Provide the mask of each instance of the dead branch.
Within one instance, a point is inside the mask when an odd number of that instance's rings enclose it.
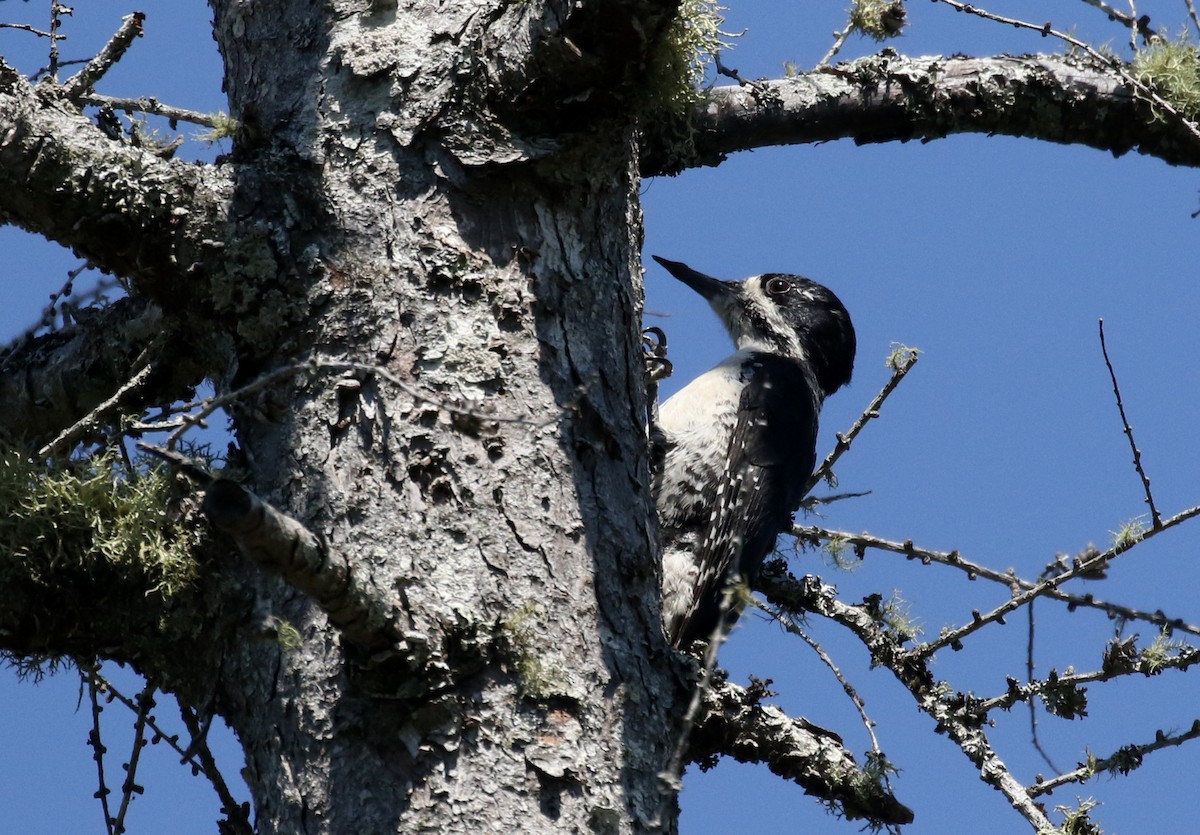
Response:
[[[766,763],[772,772],[801,786],[810,794],[839,804],[848,818],[868,820],[882,825],[900,825],[913,821],[913,812],[884,790],[879,781],[861,770],[836,735],[815,726],[803,719],[790,717],[777,707],[760,703],[763,693],[727,682],[712,685],[706,692],[703,707],[690,738],[689,757],[693,762],[710,763],[723,754],[740,761]]]
[[[87,92],[117,63],[134,40],[142,35],[145,13],[135,12],[123,18],[122,25],[100,52],[94,57],[77,73],[62,84],[62,90],[68,99],[74,101]]]
[[[317,537],[299,522],[273,507],[234,481],[217,477],[206,488],[201,510],[218,529],[230,535],[244,556],[282,578],[291,586],[313,597],[349,641],[369,649],[391,644],[401,637],[394,630],[389,606],[375,597],[359,579],[346,557],[330,552]],[[156,449],[143,444],[142,448],[152,452]]]

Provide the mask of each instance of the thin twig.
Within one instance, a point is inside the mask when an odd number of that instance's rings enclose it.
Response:
[[[1153,38],[1159,36],[1157,32],[1149,26],[1149,16],[1138,16],[1135,9],[1130,13],[1122,12],[1103,0],[1082,0],[1085,4],[1090,5],[1100,10],[1111,19],[1120,23],[1131,30],[1131,46],[1136,50],[1136,43],[1132,42],[1132,38],[1140,35],[1147,44]],[[1133,5],[1131,1],[1131,9]]]
[[[1196,7],[1194,4],[1193,0],[1185,0],[1188,9],[1190,20],[1197,30],[1198,34],[1200,34],[1200,15],[1198,15]]]
[[[999,571],[966,559],[957,551],[936,551],[918,547],[910,540],[900,542],[889,540],[863,533],[857,534],[811,526],[793,525],[790,532],[799,539],[814,543],[821,541],[837,541],[853,548],[860,558],[867,548],[902,555],[909,559],[919,559],[923,564],[936,563],[964,571],[970,580],[983,579],[1003,585],[1013,593],[1034,588],[1039,584],[1019,577],[1008,571]],[[1112,617],[1132,621],[1143,621],[1159,626],[1168,626],[1173,630],[1200,636],[1200,625],[1189,624],[1178,618],[1170,618],[1161,611],[1150,613],[1103,600],[1091,594],[1072,594],[1056,588],[1044,592],[1043,596],[1066,604],[1069,609],[1080,608],[1096,609]],[[1085,550],[1082,556],[1076,558],[1077,562],[1099,552]],[[1096,563],[1089,563],[1094,570]]]
[[[98,423],[101,416],[109,410],[117,405],[124,395],[144,384],[153,370],[153,364],[147,364],[125,383],[110,397],[93,409],[85,416],[71,426],[64,430],[55,438],[38,451],[38,456],[46,456],[57,447],[75,439],[91,429]]]
[[[126,766],[126,777],[122,785],[122,802],[113,825],[114,835],[120,835],[125,832],[125,818],[134,795],[143,793],[143,788],[136,783],[136,774],[141,752],[146,743],[145,732],[150,712],[156,704],[152,694],[156,688],[153,684],[148,683],[137,699],[137,717],[135,721],[135,735],[129,760]]]
[[[1026,654],[1026,685],[1032,687],[1035,681],[1034,651],[1035,647],[1035,604],[1032,600],[1027,609],[1027,618],[1028,626]],[[1061,772],[1041,743],[1038,731],[1037,708],[1034,699],[1028,699],[1027,704],[1029,714],[1031,741],[1034,748],[1039,754],[1050,769],[1057,774]]]
[[[837,444],[811,476],[806,484],[804,492],[806,494],[831,471],[833,466],[850,447],[854,440],[871,419],[879,417],[882,405],[916,363],[919,355],[919,350],[900,346],[888,361],[893,370],[892,376],[855,422],[847,433],[836,434]]]
[[[89,682],[95,685],[97,691],[105,693],[110,700],[115,700],[131,711],[136,713],[138,709],[137,705],[133,700],[121,693],[119,689],[100,673],[98,667],[93,667],[85,671]],[[179,743],[177,735],[169,735],[155,723],[153,717],[149,717],[147,723],[158,739],[162,740],[180,756],[182,764],[193,764],[184,749]]]
[[[199,768],[210,781],[222,804],[222,811],[226,816],[226,822],[230,827],[229,831],[238,835],[251,835],[253,829],[243,806],[236,801],[224,780],[205,738],[204,730],[195,714],[183,701],[178,700],[181,716],[193,740],[188,749],[199,757]]]
[[[1002,792],[1012,807],[1039,831],[1052,829],[1045,812],[1030,799],[1026,790],[995,752],[986,734],[986,723],[981,723],[977,714],[953,695],[937,687],[926,659],[902,650],[896,635],[880,623],[878,614],[870,604],[848,605],[837,599],[836,589],[811,576],[798,580],[786,572],[781,559],[777,564],[765,566],[757,586],[770,599],[794,610],[810,611],[833,620],[849,629],[868,648],[873,663],[888,668],[912,695],[918,707],[937,721],[939,733],[945,733],[971,761],[983,781]]]
[[[1144,650],[1137,661],[1124,666],[1114,665],[1109,668],[1087,672],[1058,675],[1052,672],[1048,679],[1036,680],[1022,686],[1016,686],[1015,680],[1010,680],[1010,688],[1003,695],[981,700],[975,708],[984,713],[998,709],[1005,710],[1022,701],[1030,702],[1036,696],[1041,696],[1053,690],[1062,690],[1080,687],[1086,684],[1100,683],[1135,674],[1145,676],[1157,674],[1169,669],[1185,670],[1200,662],[1200,649],[1187,646],[1187,652],[1180,651],[1177,655],[1157,658],[1151,666]]]
[[[994,622],[1002,622],[1005,616],[1038,597],[1045,595],[1067,581],[1094,571],[1100,566],[1105,565],[1116,556],[1129,550],[1138,544],[1189,519],[1200,515],[1200,506],[1195,506],[1177,514],[1164,522],[1159,527],[1148,530],[1138,539],[1118,544],[1103,552],[1098,551],[1055,576],[1041,581],[997,607],[986,615],[974,614],[972,622],[956,628],[943,630],[938,639],[927,642],[912,649],[909,653],[913,658],[926,659],[945,646],[958,646],[963,638]]]
[[[817,655],[823,664],[829,669],[841,686],[844,692],[854,705],[871,740],[873,752],[880,757],[884,755],[873,729],[876,724],[867,714],[864,703],[854,687],[844,676],[841,671],[821,645],[801,628],[795,616],[777,604],[769,606],[756,598],[751,598],[751,604],[781,624],[788,633],[795,635],[805,642]]]
[[[59,69],[71,66],[86,64],[89,59],[74,59],[70,60],[60,61],[54,66]],[[51,71],[51,66],[47,65],[36,70],[30,77],[30,82],[36,82]],[[65,39],[65,36],[60,36],[60,39]]]
[[[217,128],[219,116],[163,104],[153,97],[128,98],[109,96],[92,93],[84,93],[77,98],[81,105],[105,106],[130,113],[144,113],[166,118],[173,122],[185,122],[209,128]]]
[[[77,73],[62,84],[62,88],[67,98],[74,101],[93,87],[121,58],[135,39],[142,34],[145,15],[141,12],[134,12],[124,18],[120,27],[106,45]]]
[[[0,371],[4,370],[11,359],[16,353],[17,349],[33,340],[38,332],[43,328],[52,328],[60,311],[58,305],[60,301],[72,295],[75,281],[82,272],[91,266],[89,262],[84,262],[77,267],[68,271],[66,280],[59,290],[50,294],[48,303],[43,309],[37,322],[24,330],[21,334],[8,342],[0,352],[4,359],[0,364]],[[99,283],[94,290],[87,294],[82,298],[96,297],[115,285],[115,281]],[[65,327],[66,307],[64,302],[63,316]],[[72,308],[80,306],[78,300]]]
[[[1107,758],[1093,759],[1089,757],[1089,761],[1076,770],[1052,779],[1032,785],[1027,790],[1031,797],[1048,794],[1058,787],[1068,783],[1086,781],[1100,772],[1107,771],[1126,773],[1139,766],[1144,755],[1171,747],[1175,747],[1193,739],[1200,738],[1200,720],[1195,720],[1189,730],[1181,734],[1174,735],[1157,731],[1155,741],[1147,744],[1123,746]]]
[[[51,37],[51,33],[37,29],[27,24],[7,23],[0,23],[0,28],[15,29],[32,33],[40,37]]]
[[[841,49],[844,45],[849,36],[854,30],[854,25],[849,22],[842,31],[835,34],[835,41],[829,50],[816,65],[817,69],[826,66]]]
[[[1114,394],[1122,422],[1124,432],[1127,437],[1132,452],[1135,469],[1141,480],[1146,497],[1145,501],[1151,511],[1153,528],[1159,528],[1162,523],[1151,492],[1150,481],[1141,463],[1141,453],[1135,441],[1132,428],[1127,417],[1115,372],[1107,351],[1103,319],[1099,319],[1099,336],[1104,360],[1112,381]]]
[[[736,68],[729,68],[722,62],[719,53],[714,56],[714,63],[717,74],[727,77],[737,82],[741,86],[752,86],[753,82],[742,77]]]
[[[705,697],[712,687],[718,650],[728,635],[726,615],[730,610],[735,590],[727,584],[724,590],[721,603],[721,614],[707,639],[698,678],[682,720],[674,751],[666,768],[659,776],[669,790],[664,793],[664,798],[674,798],[682,786],[681,780],[690,737]]]
[[[765,105],[776,104],[780,101],[779,96],[764,80],[750,80],[742,77],[737,69],[728,67],[722,63],[719,52],[714,57],[714,63],[717,74],[735,80],[739,86],[749,88],[752,97],[757,103]]]
[[[58,40],[65,40],[66,36],[58,34],[61,23],[60,16],[70,16],[74,10],[56,0],[51,0],[51,13],[49,55],[49,65],[47,70],[52,81],[57,82],[58,70],[60,66],[59,59]]]
[[[101,688],[94,670],[86,670],[80,666],[80,675],[87,687],[92,713],[92,729],[89,734],[89,743],[93,749],[93,757],[96,763],[98,775],[98,789],[95,796],[100,799],[107,835],[113,835],[113,825],[108,798],[111,791],[106,784],[104,766],[104,754],[106,750],[102,743],[100,724],[100,715],[103,709],[99,702],[98,693]]]

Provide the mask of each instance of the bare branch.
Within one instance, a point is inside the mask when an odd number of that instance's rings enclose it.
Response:
[[[356,576],[353,568],[345,557],[331,553],[317,537],[299,522],[283,513],[230,479],[217,478],[206,487],[202,510],[215,526],[231,536],[244,556],[282,578],[291,586],[309,595],[325,610],[331,622],[341,630],[348,640],[368,649],[394,643],[400,636],[393,627],[390,605],[378,599]],[[167,452],[141,443],[141,448],[153,453]]]
[[[1100,683],[1121,677],[1136,674],[1147,676],[1155,675],[1169,669],[1186,669],[1200,662],[1200,649],[1191,648],[1176,655],[1151,661],[1144,652],[1126,665],[1106,665],[1106,668],[1085,673],[1075,673],[1062,675],[1052,674],[1045,679],[1030,682],[1019,686],[1014,679],[1009,679],[1009,688],[1003,695],[980,701],[976,708],[983,713],[998,709],[1007,710],[1015,704],[1032,700],[1036,696],[1043,696],[1052,691],[1078,687],[1085,684]]]
[[[136,702],[137,706],[134,738],[129,759],[125,766],[126,775],[122,785],[122,800],[116,816],[111,823],[114,833],[122,833],[126,831],[125,819],[134,795],[142,793],[143,788],[136,783],[137,769],[140,759],[140,755],[145,745],[145,733],[150,712],[155,705],[154,693],[156,687],[148,682],[142,692],[138,694]]]
[[[1012,26],[1038,32],[1044,37],[1054,37],[1087,56],[1098,68],[1107,68],[1119,76],[1125,84],[1137,91],[1139,95],[1154,103],[1155,107],[1170,115],[1176,122],[1192,134],[1194,138],[1200,139],[1200,127],[1157,93],[1154,89],[1134,77],[1120,59],[1101,53],[1090,44],[1070,34],[1053,28],[1050,21],[1040,25],[993,13],[974,5],[956,0],[934,0],[962,12],[966,12],[990,20]]]
[[[1116,375],[1107,350],[1103,319],[1099,319],[1099,336],[1104,360],[1112,382],[1114,395],[1121,419],[1124,432],[1128,440],[1132,452],[1135,469],[1141,480],[1146,497],[1145,501],[1149,508],[1152,516],[1153,527],[1158,528],[1162,525],[1161,517],[1154,501],[1150,485],[1150,481],[1141,463],[1141,454],[1133,435],[1133,431],[1126,414]]]
[[[766,564],[756,586],[772,601],[792,611],[811,611],[831,619],[852,631],[870,651],[873,662],[889,669],[910,692],[919,708],[937,721],[939,732],[945,733],[978,769],[982,780],[1003,793],[1012,807],[1039,831],[1052,829],[1048,818],[991,747],[975,700],[936,685],[925,655],[902,650],[898,638],[882,625],[869,600],[854,607],[838,600],[834,588],[811,576],[798,580],[787,572],[783,560]]]
[[[1127,551],[1135,545],[1200,514],[1200,505],[1181,512],[1162,523],[1159,527],[1150,529],[1140,539],[1120,543],[1103,552],[1097,551],[1056,575],[1035,584],[985,615],[976,614],[971,622],[954,629],[944,630],[937,640],[927,642],[913,649],[911,653],[914,657],[927,658],[940,648],[958,645],[963,638],[977,631],[989,623],[1002,622],[1005,616],[1036,598],[1043,596],[1069,580],[1095,571],[1097,567],[1105,565],[1114,557]]]
[[[188,309],[193,318],[205,296],[207,270],[216,270],[228,231],[227,213],[232,194],[232,177],[221,168],[160,159],[151,152],[110,140],[51,85],[34,86],[0,59],[0,219],[70,247],[99,268],[127,278],[135,291],[149,294],[167,310]]]
[[[1154,742],[1140,745],[1127,745],[1105,758],[1088,758],[1088,762],[1073,771],[1033,785],[1028,790],[1031,797],[1035,797],[1052,792],[1056,788],[1069,783],[1082,783],[1103,772],[1108,772],[1125,774],[1140,766],[1146,754],[1172,747],[1176,747],[1188,741],[1200,738],[1200,720],[1195,720],[1188,731],[1180,734],[1170,734],[1158,731]]]
[[[1193,25],[1196,29],[1199,34],[1200,32],[1200,15],[1198,15],[1196,7],[1193,0],[1185,0],[1188,9],[1189,17]]]
[[[76,74],[62,84],[63,91],[67,98],[74,101],[91,89],[124,54],[135,38],[141,37],[145,13],[135,12],[124,18],[120,28],[98,54],[94,57]]]
[[[901,346],[888,361],[893,370],[892,376],[855,422],[846,434],[837,433],[837,444],[811,476],[805,486],[804,493],[810,492],[820,480],[826,477],[842,454],[849,450],[854,440],[871,419],[879,417],[882,405],[916,363],[920,354],[917,350]]]
[[[51,33],[46,31],[40,30],[26,24],[10,23],[0,23],[0,29],[14,29],[31,33],[41,37],[51,37]]]
[[[839,804],[848,818],[869,820],[882,824],[904,824],[913,821],[913,813],[887,792],[874,777],[861,771],[838,737],[799,718],[790,717],[777,707],[759,703],[763,695],[727,682],[712,685],[706,693],[702,712],[691,735],[689,755],[694,762],[710,762],[717,756],[728,755],[740,762],[764,762],[773,773],[799,784],[810,794]]]
[[[1151,38],[1158,37],[1159,33],[1150,26],[1150,19],[1148,15],[1139,16],[1121,11],[1103,0],[1083,0],[1083,2],[1100,10],[1110,18],[1129,28],[1134,36],[1140,36],[1144,42],[1149,42]]]
[[[760,82],[758,91],[735,86],[713,88],[689,115],[693,148],[684,149],[650,130],[644,141],[643,174],[676,173],[684,168],[717,164],[732,152],[766,146],[813,143],[850,137],[861,143],[937,139],[960,133],[1000,134],[1068,144],[1083,144],[1119,155],[1134,149],[1177,165],[1200,166],[1200,141],[1179,119],[1153,120],[1144,90],[1110,69],[1095,67],[1092,61],[1061,56],[929,57],[907,58],[886,50],[879,55],[774,81]]]
[[[104,106],[131,113],[135,112],[164,117],[174,122],[185,122],[215,129],[218,124],[218,116],[163,104],[153,97],[129,98],[116,97],[91,93],[79,95],[78,102],[83,105]]]
[[[73,9],[56,0],[51,0],[51,12],[49,58],[48,70],[51,80],[57,81],[57,74],[60,66],[59,59],[58,41],[67,39],[65,35],[59,35],[61,24],[60,16],[69,16],[73,14]]]
[[[939,551],[917,547],[911,540],[898,542],[864,533],[858,534],[821,528],[817,526],[793,525],[790,532],[800,540],[815,544],[822,541],[839,543],[851,546],[861,558],[867,548],[904,555],[908,559],[916,559],[926,564],[935,563],[957,569],[965,573],[970,580],[983,579],[1001,584],[1015,592],[1034,588],[1036,583],[1019,577],[1010,571],[1000,571],[966,559],[957,550]],[[1128,621],[1142,621],[1200,636],[1200,625],[1189,624],[1181,619],[1169,617],[1162,612],[1148,612],[1101,599],[1090,593],[1074,594],[1051,588],[1044,593],[1044,597],[1065,603],[1069,609],[1080,608],[1096,609],[1110,616]],[[1077,562],[1096,552],[1092,549],[1085,549],[1073,559]],[[1066,570],[1067,564],[1063,561],[1060,570]]]
[[[840,32],[836,33],[834,42],[829,49],[816,66],[819,68],[827,66],[829,63],[840,51],[845,42],[853,31],[854,27],[852,23],[848,23]]]
[[[128,392],[138,388],[145,384],[153,369],[153,365],[145,365],[125,383],[110,397],[97,406],[77,422],[65,430],[38,451],[38,456],[46,456],[56,448],[62,446],[94,428],[103,414],[115,407]]]
[[[87,670],[80,666],[80,674],[88,693],[92,717],[92,727],[88,737],[88,743],[93,751],[93,758],[97,767],[98,788],[96,794],[100,802],[107,835],[113,835],[113,823],[108,796],[111,792],[106,783],[104,763],[104,753],[106,749],[102,742],[100,718],[103,708],[100,704],[99,695],[102,687],[98,682],[94,668]]]
[[[781,607],[766,605],[756,599],[752,599],[750,603],[781,624],[787,631],[804,641],[830,671],[841,686],[843,691],[850,700],[859,714],[861,721],[871,740],[873,752],[880,756],[884,754],[874,731],[875,723],[867,714],[865,704],[854,687],[824,648],[801,627],[797,617]]]
[[[194,713],[182,699],[178,699],[181,716],[193,740],[188,749],[196,747],[196,755],[199,759],[199,767],[211,783],[222,804],[221,810],[225,815],[224,827],[218,824],[218,831],[230,835],[250,835],[253,831],[246,809],[236,801],[228,787],[206,742],[195,743],[202,735],[200,725]]]

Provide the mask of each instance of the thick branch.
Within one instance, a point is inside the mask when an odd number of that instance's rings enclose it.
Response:
[[[790,717],[777,707],[758,703],[761,695],[725,681],[706,690],[702,712],[691,734],[689,756],[696,762],[727,754],[740,762],[763,762],[772,772],[801,786],[810,794],[839,804],[849,819],[866,819],[883,824],[903,824],[912,822],[914,813],[885,791],[879,781],[860,770],[837,736],[814,726],[802,719]]]
[[[126,298],[100,310],[86,311],[87,317],[72,327],[27,340],[0,357],[0,431],[12,441],[22,441],[36,449],[112,395],[132,375],[136,361],[162,327],[161,310],[142,299]],[[152,374],[146,384],[121,401],[125,411],[138,411],[144,406],[188,396],[189,385],[199,379],[199,373],[180,362],[160,365],[161,373]]]
[[[70,247],[101,269],[131,278],[136,288],[151,295],[166,307],[181,307],[196,296],[186,273],[216,260],[214,254],[225,234],[224,214],[231,192],[231,179],[218,168],[159,159],[152,154],[107,138],[49,84],[33,87],[23,76],[0,60],[0,222],[12,223]]]
[[[1200,166],[1200,144],[1187,129],[1171,118],[1154,118],[1150,106],[1116,75],[1065,56],[926,57],[909,58],[886,53],[782,80],[712,89],[692,113],[690,127],[695,150],[686,150],[653,132],[646,138],[644,174],[676,173],[684,168],[717,164],[731,152],[766,146],[811,143],[852,137],[858,143],[938,139],[956,133],[1002,134],[1068,144],[1083,144],[1120,155],[1134,149],[1176,165]]]
[[[288,584],[312,597],[349,640],[368,649],[393,643],[402,636],[393,635],[386,607],[357,581],[348,560],[333,554],[302,524],[274,508],[235,482],[218,478],[206,488],[202,509],[216,527],[230,535],[244,555],[266,569],[282,577]]]

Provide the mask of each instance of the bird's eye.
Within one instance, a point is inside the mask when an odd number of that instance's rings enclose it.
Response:
[[[792,289],[792,285],[788,280],[776,277],[767,281],[765,287],[766,292],[770,295],[776,296],[785,294]]]

